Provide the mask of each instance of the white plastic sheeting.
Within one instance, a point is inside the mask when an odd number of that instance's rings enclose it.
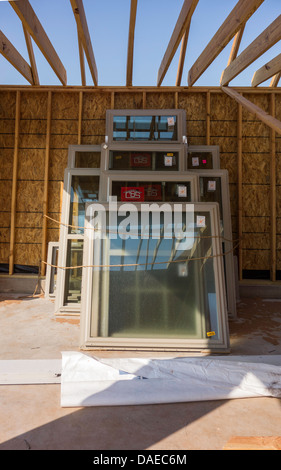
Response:
[[[214,400],[267,396],[281,398],[281,366],[255,362],[243,362],[232,360],[222,360],[210,357],[185,357],[164,359],[128,358],[116,358],[98,359],[79,352],[62,352],[61,403],[62,407],[110,406],[119,405],[138,405]]]

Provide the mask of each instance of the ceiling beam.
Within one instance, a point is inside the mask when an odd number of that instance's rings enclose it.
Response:
[[[187,28],[199,0],[185,0],[180,13],[176,24],[168,45],[160,66],[158,72],[157,82],[157,86],[160,86],[166,74],[172,60],[176,52],[184,34]]]
[[[1,30],[0,33],[0,52],[13,66],[32,86],[34,83],[32,71],[30,66],[21,55],[13,45],[7,38]]]
[[[70,1],[76,21],[78,30],[79,37],[82,43],[87,60],[93,81],[96,86],[98,85],[98,75],[96,63],[89,32],[87,21],[83,4],[83,0],[70,0]]]
[[[222,77],[220,82],[221,86],[226,86],[233,79],[249,66],[253,62],[274,45],[281,39],[281,14],[248,46],[223,72]]]
[[[254,115],[272,129],[281,135],[281,121],[270,115],[263,110],[259,107],[248,100],[235,90],[229,87],[220,87],[223,91],[237,102],[243,106],[249,112]]]
[[[134,43],[135,26],[136,20],[137,8],[137,4],[138,0],[131,0],[130,14],[129,31],[128,41],[127,62],[127,69],[126,82],[126,86],[132,86],[133,66]]]
[[[35,59],[33,47],[32,42],[30,35],[24,26],[23,24],[23,30],[27,47],[32,72],[34,83],[34,85],[40,85],[36,62]]]
[[[199,57],[189,71],[188,76],[188,85],[191,86],[197,81],[204,72],[231,40],[240,29],[259,7],[263,2],[265,0],[239,0],[224,22],[217,31],[213,37]]]
[[[270,83],[270,87],[277,87],[279,81],[281,77],[281,72],[279,73],[273,77]]]
[[[281,54],[280,54],[267,63],[262,67],[256,71],[252,79],[251,86],[255,87],[259,85],[261,83],[281,72]]]
[[[59,79],[63,85],[67,85],[67,77],[65,69],[55,50],[44,29],[30,4],[28,0],[19,0],[15,1],[9,0],[10,4],[19,17],[24,27],[28,32],[31,36],[41,51],[44,56]]]
[[[238,54],[239,49],[243,35],[245,28],[246,24],[244,23],[236,34],[234,38],[230,54],[227,66],[228,65],[235,60]]]
[[[180,86],[181,84],[182,77],[184,64],[185,60],[187,44],[188,40],[189,33],[191,21],[190,21],[187,26],[186,32],[185,30],[182,40],[179,60],[178,67],[176,81],[176,86]]]

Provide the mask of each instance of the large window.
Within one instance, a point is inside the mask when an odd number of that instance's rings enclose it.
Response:
[[[85,295],[82,305],[82,347],[144,348],[149,347],[163,349],[172,348],[187,349],[191,347],[220,349],[228,347],[227,341],[226,310],[224,303],[224,287],[221,282],[222,268],[221,248],[218,238],[212,236],[219,233],[218,205],[196,203],[190,210],[182,212],[181,231],[186,235],[180,239],[175,235],[179,229],[178,218],[176,222],[173,204],[160,205],[160,212],[156,214],[152,211],[145,214],[145,222],[143,222],[143,210],[138,211],[135,225],[131,226],[132,237],[126,237],[123,230],[116,231],[124,222],[124,215],[118,215],[117,226],[110,223],[111,218],[108,208],[105,204],[106,222],[106,236],[93,239],[90,224],[86,232],[84,258],[84,264],[93,267],[84,268],[85,283],[83,291]],[[155,229],[159,236],[155,236]]]

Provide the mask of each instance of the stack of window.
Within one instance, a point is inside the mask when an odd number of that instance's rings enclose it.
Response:
[[[60,314],[81,314],[81,348],[117,347],[164,348],[173,349],[196,348],[228,349],[227,311],[235,315],[234,284],[226,289],[225,282],[234,282],[234,277],[227,172],[219,169],[219,152],[217,146],[187,146],[185,134],[186,125],[184,110],[150,110],[148,116],[148,110],[108,110],[106,122],[106,142],[101,146],[71,146],[65,177],[60,235],[58,265],[69,269],[58,269],[56,287],[56,312]],[[184,247],[172,234],[169,240],[162,236],[167,212],[180,204],[183,208],[184,227],[193,226],[192,234]],[[127,215],[120,213],[112,226],[110,202],[113,196],[117,202],[117,210],[126,202],[133,202],[137,208],[136,237],[124,239],[117,229]],[[101,203],[105,209],[106,231],[105,238],[93,238],[85,211],[95,202]],[[156,224],[151,218],[153,214],[148,210],[149,230],[145,239],[141,236],[143,228],[141,217],[141,203],[157,204],[161,209],[160,218]],[[173,209],[169,226],[172,232],[176,228]],[[158,238],[153,235],[153,229],[157,226],[159,230]],[[192,203],[195,212],[184,211]]]

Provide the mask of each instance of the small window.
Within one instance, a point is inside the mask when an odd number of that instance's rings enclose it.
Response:
[[[183,137],[186,133],[186,125],[185,110],[108,110],[106,117],[107,135],[109,139],[109,143],[121,141],[126,142],[134,141],[137,142],[159,142],[174,142],[183,143]]]
[[[114,170],[146,171],[177,171],[179,168],[179,152],[167,151],[158,151],[154,152],[145,150],[144,151],[138,150],[130,151],[120,150],[111,150],[109,156],[109,170]]]
[[[187,154],[187,168],[185,169],[192,170],[199,170],[220,169],[220,163],[219,146],[189,146]]]

